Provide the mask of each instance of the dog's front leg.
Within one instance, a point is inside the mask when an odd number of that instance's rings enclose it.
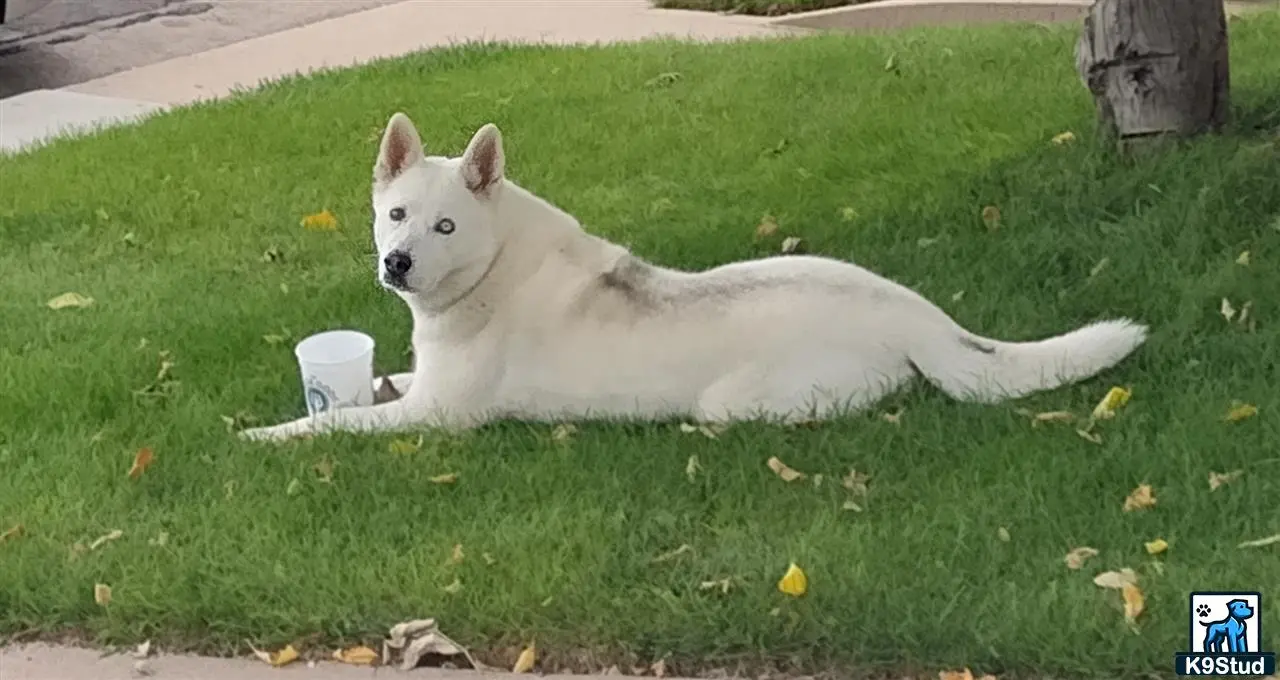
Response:
[[[313,417],[306,417],[269,427],[247,429],[239,433],[241,438],[256,441],[283,441],[291,438],[340,432],[362,433],[390,432],[418,426],[440,427],[453,429],[469,427],[479,423],[478,419],[446,416],[443,412],[400,400],[369,406],[348,407],[331,410]]]

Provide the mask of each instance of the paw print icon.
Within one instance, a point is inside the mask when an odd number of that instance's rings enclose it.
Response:
[[[1209,605],[1205,604],[1201,604],[1196,607],[1196,611],[1197,617],[1201,618],[1205,618],[1211,613],[1211,609]]]

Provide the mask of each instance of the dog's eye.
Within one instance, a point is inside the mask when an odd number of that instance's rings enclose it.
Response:
[[[389,217],[394,221],[403,221],[406,217],[406,210],[402,207],[395,207],[390,210]]]
[[[435,231],[441,234],[448,235],[454,232],[456,227],[455,223],[450,218],[441,218],[434,226],[434,231]]]

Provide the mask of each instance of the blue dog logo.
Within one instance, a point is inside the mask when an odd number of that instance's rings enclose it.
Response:
[[[1254,616],[1255,610],[1250,607],[1248,602],[1242,599],[1232,599],[1227,604],[1228,615],[1223,619],[1215,622],[1200,621],[1201,625],[1206,627],[1204,638],[1204,653],[1248,653],[1247,628],[1246,621]],[[1196,607],[1196,614],[1200,617],[1208,616],[1211,611],[1207,604]]]

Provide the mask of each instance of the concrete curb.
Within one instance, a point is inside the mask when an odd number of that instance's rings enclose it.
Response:
[[[55,90],[35,90],[0,101],[0,151],[10,152],[19,150],[33,143],[65,136],[75,136],[113,125],[135,122],[155,112],[163,110],[164,106],[151,102]]]

